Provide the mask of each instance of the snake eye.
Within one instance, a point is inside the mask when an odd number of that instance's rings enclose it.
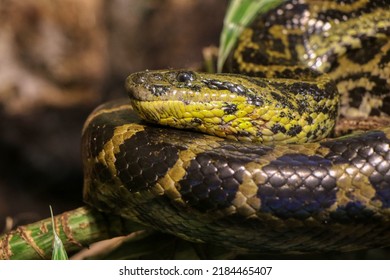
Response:
[[[195,76],[193,72],[179,72],[176,77],[177,81],[183,83],[189,82],[194,80],[194,76]]]

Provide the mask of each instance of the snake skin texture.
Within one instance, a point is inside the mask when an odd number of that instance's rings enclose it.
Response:
[[[127,79],[127,88],[134,101],[120,100],[102,105],[91,114],[83,128],[84,198],[87,203],[100,210],[122,216],[135,222],[195,242],[206,242],[245,252],[302,253],[336,251],[340,252],[390,246],[390,127],[358,132],[336,138],[329,138],[337,117],[338,101],[340,118],[388,118],[390,111],[390,4],[387,0],[343,0],[327,1],[291,0],[262,16],[243,32],[232,56],[230,70],[236,74],[197,77],[197,73],[190,71],[150,71],[134,74]],[[252,114],[262,118],[241,121],[231,130],[240,132],[232,137],[226,127],[243,115],[247,117]],[[199,131],[213,130],[217,136],[162,126],[167,125],[183,128],[200,127]],[[192,105],[190,96],[210,98],[201,109]],[[273,99],[255,94],[260,87],[269,89]],[[209,108],[215,97],[223,101],[223,106]],[[257,105],[268,105],[264,116],[257,112]],[[316,86],[328,94],[315,97],[318,91],[308,90]],[[277,135],[276,142],[268,141],[269,131]],[[178,111],[184,106],[190,106],[195,113]],[[261,133],[253,127],[256,123],[263,122]],[[299,96],[294,102],[284,98],[288,95]],[[208,129],[209,122],[221,126],[217,129]],[[318,83],[324,77],[333,82]],[[166,117],[166,108],[175,117]],[[320,115],[318,125],[314,120]],[[157,99],[160,103],[150,104]]]

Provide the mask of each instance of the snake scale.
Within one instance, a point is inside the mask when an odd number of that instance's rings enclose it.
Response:
[[[345,251],[390,246],[390,127],[385,127],[356,132],[336,138],[330,137],[337,118],[363,119],[372,117],[386,119],[390,114],[390,7],[388,0],[336,0],[332,1],[290,0],[256,19],[252,25],[244,30],[231,57],[227,74],[204,74],[186,70],[146,71],[130,75],[125,83],[132,103],[123,100],[110,102],[99,107],[88,118],[83,131],[83,155],[85,170],[84,198],[87,203],[102,211],[113,213],[147,226],[191,241],[211,243],[249,252],[288,252]],[[207,135],[189,129],[214,134]]]

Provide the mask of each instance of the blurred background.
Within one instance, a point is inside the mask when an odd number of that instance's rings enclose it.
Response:
[[[82,205],[82,168],[80,152],[80,144],[82,126],[89,113],[98,105],[106,101],[126,96],[124,80],[130,73],[147,69],[176,68],[200,68],[203,61],[202,51],[209,46],[218,46],[219,38],[228,1],[213,0],[23,0],[0,0],[0,233],[20,225],[31,223],[49,216],[49,204],[53,207],[55,215]],[[343,255],[317,256],[313,258],[354,258],[373,259],[390,257],[390,250],[374,250]]]
[[[213,0],[93,0],[0,0],[0,232],[15,226],[32,222],[49,216],[49,204],[54,208],[54,214],[82,205],[82,168],[80,154],[80,135],[83,124],[88,115],[96,106],[105,101],[126,96],[123,85],[127,74],[140,70],[166,68],[198,68],[202,62],[202,48],[218,44],[227,1]]]

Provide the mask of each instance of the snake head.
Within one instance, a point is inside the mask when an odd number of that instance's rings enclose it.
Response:
[[[126,86],[133,107],[143,119],[150,122],[177,128],[191,129],[223,137],[245,141],[267,142],[280,141],[291,143],[315,140],[325,137],[333,127],[337,101],[335,87],[327,87],[315,80],[302,83],[297,80],[257,78],[235,74],[217,74],[201,73],[185,70],[160,70],[158,71],[147,71],[131,74],[126,81]],[[328,100],[320,113],[316,105],[322,102],[329,90]],[[311,129],[315,133],[306,133]]]
[[[147,71],[135,73],[129,76],[126,81],[126,87],[134,108],[142,118],[150,122],[181,128],[193,129],[211,134],[226,137],[237,133],[231,126],[231,120],[235,119],[235,125],[243,121],[239,119],[252,110],[248,103],[249,102],[257,106],[262,105],[263,101],[261,96],[252,92],[252,99],[249,99],[253,84],[249,82],[250,78],[234,74],[216,74],[202,73],[186,70],[160,70],[158,71]],[[238,116],[233,116],[236,112]]]
[[[219,74],[201,73],[188,70],[159,70],[155,71],[145,71],[132,74],[126,79],[126,87],[128,91],[130,99],[142,101],[158,101],[178,100],[186,103],[197,102],[223,101],[227,101],[236,99],[237,95],[243,95],[249,90],[245,87],[249,87],[253,86],[252,82],[250,78],[235,74]]]

